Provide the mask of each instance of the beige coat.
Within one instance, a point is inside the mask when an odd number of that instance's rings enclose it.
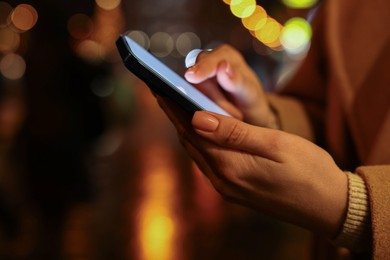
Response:
[[[303,136],[316,142],[328,150],[342,169],[354,171],[363,177],[368,188],[371,217],[371,224],[373,240],[373,255],[375,259],[390,259],[390,40],[390,0],[363,1],[359,0],[326,0],[317,15],[312,46],[308,56],[294,78],[281,92],[282,96],[270,96],[271,102],[280,116],[282,129]]]

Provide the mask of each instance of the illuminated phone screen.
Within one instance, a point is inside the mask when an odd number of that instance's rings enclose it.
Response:
[[[128,36],[124,36],[124,37],[132,55],[146,68],[157,76],[168,85],[179,93],[191,102],[201,109],[209,111],[228,116],[232,116],[229,114],[210,99],[198,90],[188,82],[182,77],[172,70],[158,59],[138,44]]]

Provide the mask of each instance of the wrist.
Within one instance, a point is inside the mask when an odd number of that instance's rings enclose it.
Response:
[[[340,246],[348,248],[354,251],[365,251],[369,249],[371,235],[370,234],[370,212],[367,191],[364,181],[359,175],[348,172],[347,171],[349,192],[348,199],[348,208],[345,220],[341,230],[334,240],[334,243]]]

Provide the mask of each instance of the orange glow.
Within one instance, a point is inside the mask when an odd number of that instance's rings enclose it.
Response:
[[[101,8],[105,10],[112,10],[116,8],[121,4],[121,0],[95,0],[96,4]]]
[[[68,30],[71,36],[76,39],[84,39],[88,38],[91,34],[93,30],[93,24],[92,19],[88,16],[84,14],[78,13],[79,14],[75,14],[69,18],[67,25]]]
[[[266,45],[274,50],[278,51],[282,50],[282,44],[281,46],[280,38],[278,38],[274,41],[269,43],[266,43]]]
[[[177,219],[174,215],[174,210],[177,203],[176,193],[177,185],[173,156],[169,150],[159,146],[157,147],[151,147],[144,152],[148,152],[141,157],[146,159],[143,166],[144,178],[142,182],[142,187],[143,199],[139,209],[138,221],[139,233],[138,240],[139,238],[140,255],[139,259],[146,260],[169,260],[177,258],[178,251],[177,244]]]
[[[125,24],[123,14],[120,8],[116,8],[111,10],[106,10],[99,8],[97,8],[93,18],[94,24],[94,30],[93,34],[91,38],[98,42],[103,48],[106,55],[103,59],[107,61],[112,61],[116,59],[118,53],[115,45],[115,41],[119,34],[123,32]]]
[[[104,50],[101,45],[97,42],[92,40],[85,40],[83,41],[77,45],[76,49],[76,53],[81,57],[86,60],[92,63],[96,63],[101,61],[104,57]]]
[[[13,51],[17,50],[20,44],[20,35],[9,28],[8,27],[6,28],[0,28],[0,52],[13,52]]]
[[[17,29],[21,31],[27,31],[34,27],[38,19],[38,14],[34,7],[30,5],[26,4],[19,4],[14,10],[11,15],[11,19],[13,26]]]
[[[144,208],[141,216],[142,220],[140,227],[142,230],[140,240],[141,238],[141,259],[148,260],[168,260],[172,259],[174,250],[173,249],[173,244],[174,224],[172,220],[169,216],[170,214],[163,209],[159,207],[159,203],[151,201],[143,206],[146,208]]]
[[[266,24],[267,20],[267,14],[265,10],[260,6],[256,6],[256,8],[254,12],[251,16],[244,18],[242,18],[242,22],[245,28],[246,28],[253,31],[259,30]]]
[[[0,140],[9,140],[13,139],[22,125],[24,121],[25,115],[25,109],[23,101],[19,98],[15,97],[9,97],[2,100],[0,106]]]
[[[268,16],[266,12],[262,6],[256,5],[256,1],[252,0],[232,0],[223,2],[230,4],[230,9],[233,14],[234,15],[240,18],[243,25],[250,33],[254,37],[259,41],[271,48],[275,50],[280,50],[281,46],[280,39],[283,26],[274,19]]]
[[[224,3],[230,5],[231,0],[223,0]]]
[[[272,18],[268,18],[266,24],[259,30],[255,31],[256,38],[265,44],[269,44],[274,42],[280,37],[281,31],[282,28],[280,24],[273,19]]]

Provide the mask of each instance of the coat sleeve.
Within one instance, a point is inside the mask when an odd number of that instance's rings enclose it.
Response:
[[[368,196],[371,214],[371,228],[373,244],[373,253],[374,259],[387,259],[390,255],[390,230],[389,232],[390,224],[390,204],[389,200],[390,176],[390,165],[382,165],[380,166],[364,166],[357,168],[357,172],[365,181],[368,192]]]
[[[326,101],[326,57],[324,57],[323,24],[323,8],[320,8],[317,12],[316,16],[313,22],[313,36],[311,42],[311,46],[306,57],[302,62],[292,78],[286,85],[278,87],[277,93],[268,93],[269,101],[271,108],[275,111],[279,118],[279,124],[284,131],[298,135],[310,140],[322,146],[324,142],[324,120]]]

